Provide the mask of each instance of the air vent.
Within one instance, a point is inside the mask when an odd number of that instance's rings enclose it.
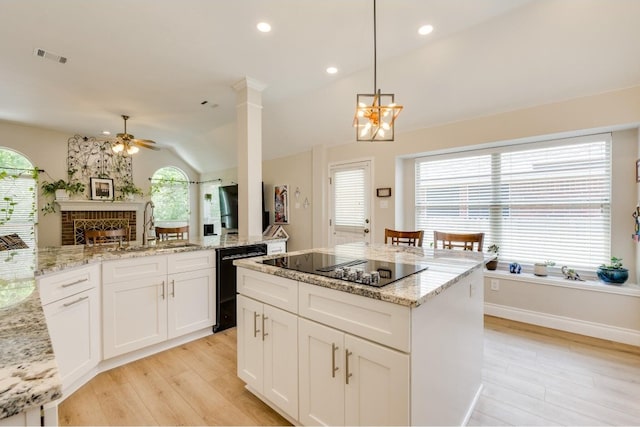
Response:
[[[67,62],[67,58],[56,54],[51,52],[48,52],[43,49],[36,48],[35,50],[34,48],[34,55],[42,58],[54,61],[59,63],[64,64]]]

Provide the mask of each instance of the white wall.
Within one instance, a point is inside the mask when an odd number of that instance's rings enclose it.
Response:
[[[40,175],[40,182],[67,178],[67,140],[74,135],[57,131],[20,125],[0,120],[0,146],[7,147],[19,152],[29,159],[34,165],[47,172]],[[175,166],[183,170],[188,175],[190,180],[198,180],[198,173],[169,150],[154,151],[142,149],[139,153],[134,156],[132,166],[134,183],[148,193],[150,186],[149,179],[157,169],[166,166]],[[61,221],[59,212],[45,215],[39,210],[47,201],[39,191],[38,204],[38,220],[37,235],[39,247],[52,246],[59,246],[61,242]],[[191,213],[190,223],[197,225],[196,230],[201,229],[198,216],[199,208],[196,204]],[[195,187],[191,186],[190,196],[194,202],[198,200]],[[142,231],[138,230],[140,236]]]

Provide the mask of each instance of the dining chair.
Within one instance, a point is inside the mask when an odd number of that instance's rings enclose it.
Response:
[[[418,247],[422,246],[424,232],[422,230],[416,231],[401,231],[389,229],[385,228],[385,244],[389,243],[393,245],[420,246]]]
[[[156,239],[160,241],[166,240],[177,239],[188,239],[189,227],[187,224],[186,226],[176,227],[155,227]]]
[[[454,233],[434,231],[434,249],[458,249],[482,252],[483,248],[484,233]]]
[[[128,226],[127,228],[123,228],[102,230],[86,229],[84,230],[85,244],[88,245],[98,246],[104,243],[112,243],[117,242],[121,244],[124,242],[129,242],[130,238],[130,230]]]

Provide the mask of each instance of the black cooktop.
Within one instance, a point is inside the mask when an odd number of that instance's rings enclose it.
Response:
[[[265,264],[292,270],[334,278],[377,287],[381,287],[416,273],[426,270],[429,266],[422,264],[407,264],[366,259],[359,259],[341,255],[312,252],[298,255],[288,255],[261,261]]]

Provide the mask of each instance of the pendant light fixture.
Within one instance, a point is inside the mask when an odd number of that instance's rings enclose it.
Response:
[[[394,94],[383,94],[377,86],[377,56],[376,23],[376,0],[373,0],[373,30],[374,52],[374,90],[372,94],[357,94],[357,106],[353,124],[356,129],[356,141],[394,141],[394,125],[396,118],[404,107],[395,104]]]

